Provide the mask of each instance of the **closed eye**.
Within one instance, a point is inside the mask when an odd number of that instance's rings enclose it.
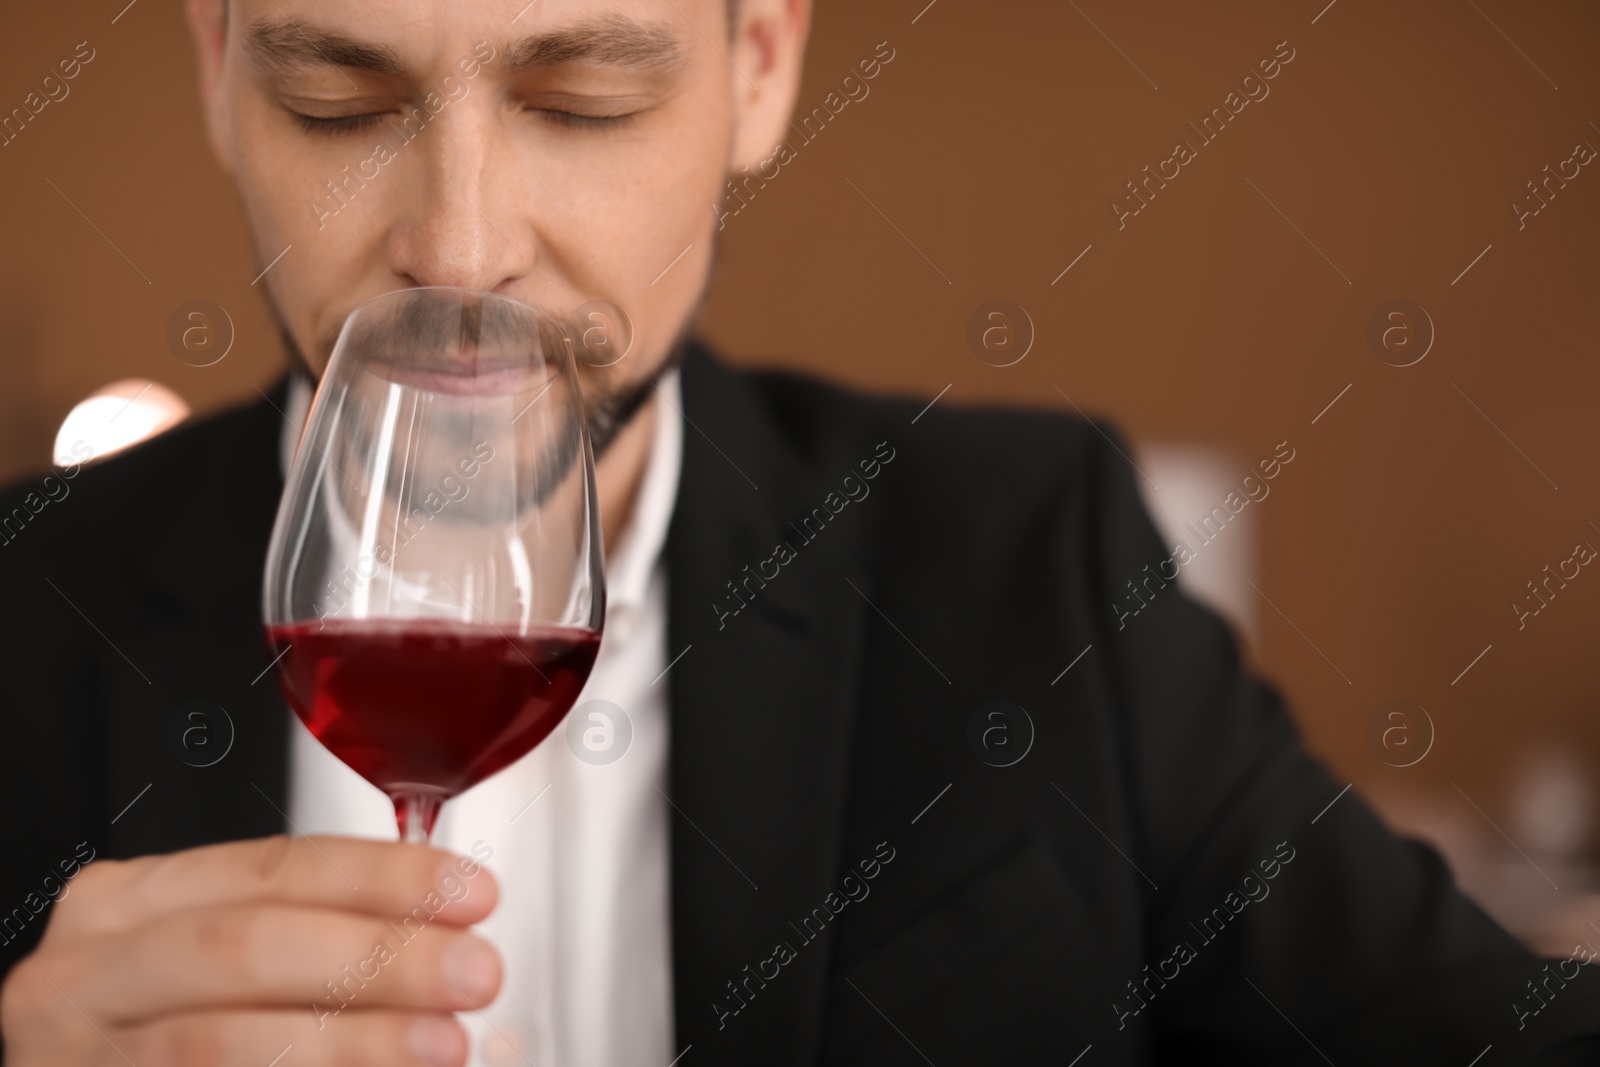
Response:
[[[385,116],[388,112],[377,112],[343,116],[322,117],[305,115],[297,112],[291,112],[296,123],[307,133],[331,135],[350,132],[356,132],[373,126]]]
[[[382,120],[389,112],[375,112],[352,115],[323,117],[290,112],[298,126],[307,133],[329,135],[356,132],[372,127]],[[553,108],[528,108],[546,121],[565,129],[600,129],[621,124],[633,117],[633,113],[617,115],[593,115]]]
[[[544,108],[529,108],[545,120],[563,128],[572,129],[597,129],[620,124],[632,117],[632,113],[617,115],[591,115],[558,109]]]

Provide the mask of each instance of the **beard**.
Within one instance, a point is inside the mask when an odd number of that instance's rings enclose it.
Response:
[[[475,370],[484,363],[483,350],[508,352],[513,345],[523,345],[529,334],[527,316],[500,302],[487,302],[465,309],[419,300],[377,328],[383,336],[374,339],[413,353],[405,362],[420,368],[446,369],[451,349],[472,349]],[[663,377],[681,365],[704,298],[704,293],[671,341],[665,356],[642,380],[610,384],[598,380],[582,383],[582,360],[573,359],[582,389],[586,428],[596,463],[638,415]],[[291,370],[315,387],[319,380],[269,289],[264,293],[269,311],[278,330]],[[341,331],[335,331],[317,339],[316,346],[324,370],[327,366]],[[565,343],[564,334],[550,332],[551,321],[543,318],[538,329],[543,346]],[[557,467],[566,468],[576,457],[575,447],[571,453],[552,457]],[[545,485],[551,475],[560,480],[556,470],[546,469]]]

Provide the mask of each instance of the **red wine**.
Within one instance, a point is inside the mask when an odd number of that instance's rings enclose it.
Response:
[[[438,620],[326,620],[266,628],[275,654],[288,650],[277,663],[286,699],[315,737],[350,767],[394,799],[403,825],[405,794],[424,794],[442,803],[523,756],[547,737],[572,706],[589,676],[601,641],[599,632],[574,627],[543,627],[523,636],[489,627]],[[430,832],[437,802],[425,816]]]

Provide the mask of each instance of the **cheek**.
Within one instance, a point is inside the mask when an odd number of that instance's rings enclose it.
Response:
[[[632,321],[635,341],[628,357],[612,370],[619,381],[641,381],[662,360],[699,299],[709,276],[717,222],[711,206],[720,198],[725,180],[727,117],[719,124],[712,104],[704,105],[710,116],[695,113],[693,104],[680,98],[633,129],[590,139],[569,138],[553,152],[531,146],[523,151],[527,177],[519,194],[537,231],[542,253],[572,289],[571,304],[602,297],[622,307]],[[765,195],[779,195],[775,185]]]
[[[353,154],[339,151],[336,138],[324,142],[306,136],[287,119],[282,109],[249,86],[231,85],[232,105],[225,120],[228,151],[244,207],[262,247],[256,251],[269,259],[286,244],[316,231],[316,222],[307,205],[323,190],[322,183],[335,177],[344,162],[355,162]],[[271,250],[264,246],[278,238],[284,238]],[[353,157],[334,162],[341,154]]]
[[[351,197],[347,206],[320,221],[312,203],[330,204],[327,182],[340,180],[346,164],[354,174],[381,138],[375,130],[364,137],[310,138],[284,119],[278,108],[258,96],[240,103],[230,116],[228,153],[255,248],[251,276],[272,264],[256,285],[266,290],[304,352],[316,365],[318,337],[331,325],[324,321],[326,308],[344,308],[350,295],[370,295],[370,280],[383,264],[384,214],[398,184],[392,171],[405,163],[402,158],[390,164]]]

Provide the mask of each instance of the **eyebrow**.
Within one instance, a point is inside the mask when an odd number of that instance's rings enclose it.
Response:
[[[664,72],[679,68],[686,58],[686,51],[679,37],[664,24],[643,22],[615,14],[586,18],[572,26],[524,38],[505,48],[504,67],[511,72],[582,61],[617,67]]]
[[[670,72],[682,66],[688,56],[682,40],[664,24],[643,22],[615,14],[587,18],[571,26],[524,37],[500,48],[502,68],[512,73],[579,62],[650,72]],[[245,48],[260,64],[277,73],[286,73],[308,66],[329,66],[397,76],[406,74],[408,69],[398,53],[389,47],[367,43],[337,32],[299,25],[291,21],[266,19],[255,24],[246,37]]]
[[[318,65],[339,67],[390,75],[405,74],[405,67],[397,53],[387,47],[364,43],[339,33],[313,28],[305,29],[290,21],[263,20],[252,27],[246,39],[245,48],[260,64],[275,72],[285,73],[300,67]]]

